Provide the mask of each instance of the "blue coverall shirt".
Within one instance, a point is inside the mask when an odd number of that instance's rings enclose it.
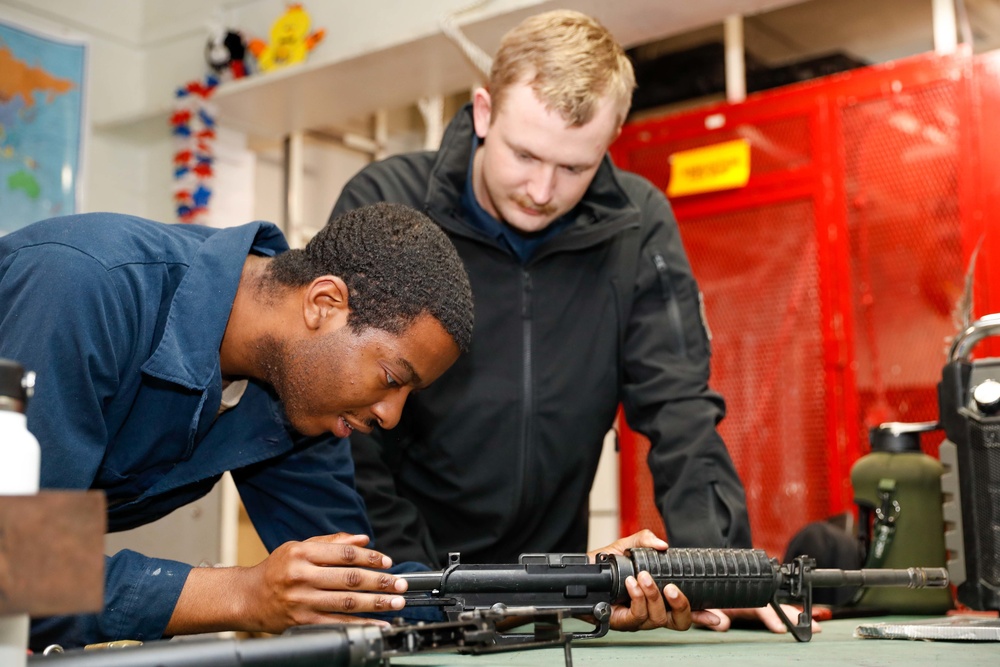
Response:
[[[372,535],[354,480],[348,441],[329,436],[307,438],[292,430],[272,389],[252,380],[238,405],[217,417],[222,387],[219,350],[247,254],[274,255],[289,249],[280,231],[271,223],[257,222],[229,229],[164,224],[117,214],[100,213],[61,217],[37,223],[0,238],[0,357],[12,359],[37,373],[36,392],[27,409],[28,426],[42,445],[41,487],[52,489],[101,489],[107,494],[109,531],[126,530],[152,521],[206,494],[225,471],[231,471],[249,515],[269,552],[284,542],[341,531]],[[125,551],[106,559],[105,609],[102,614],[45,619],[32,625],[32,647],[58,642],[68,646],[123,638],[149,640],[162,637],[191,566]]]

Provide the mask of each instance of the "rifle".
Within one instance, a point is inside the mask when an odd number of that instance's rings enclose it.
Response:
[[[798,642],[810,641],[812,634],[812,589],[850,586],[932,588],[948,586],[948,572],[943,568],[874,569],[847,570],[815,568],[815,560],[804,555],[782,565],[759,549],[670,549],[632,548],[626,556],[602,553],[591,564],[586,554],[523,554],[517,564],[462,564],[458,553],[449,554],[449,564],[444,570],[401,574],[409,583],[407,606],[438,606],[451,618],[468,611],[493,609],[501,612],[510,607],[529,607],[539,611],[560,610],[567,616],[593,622],[593,630],[569,633],[571,639],[598,638],[608,633],[611,605],[629,602],[625,579],[647,570],[661,591],[666,584],[673,583],[686,595],[693,609],[772,607]],[[529,634],[498,631],[496,639],[499,644],[515,644],[533,639]],[[778,603],[789,602],[803,606],[796,623],[791,622]]]
[[[456,613],[451,620],[410,624],[397,623],[389,627],[357,624],[331,624],[292,627],[279,637],[244,639],[198,639],[147,642],[136,646],[121,646],[113,642],[108,648],[63,650],[28,657],[28,666],[33,667],[366,667],[388,666],[390,658],[426,652],[456,650],[461,653],[477,654],[563,645],[567,667],[571,665],[569,638],[562,630],[562,611],[512,608],[508,610],[477,610]],[[497,622],[514,615],[532,620],[536,626],[533,634],[517,645],[503,645],[495,641]]]
[[[632,548],[627,556],[600,553],[595,564],[584,554],[524,554],[517,564],[461,564],[459,554],[451,554],[446,570],[397,575],[409,580],[408,606],[438,606],[448,615],[445,621],[383,627],[367,625],[324,625],[293,627],[280,637],[266,639],[157,641],[137,647],[92,651],[77,650],[29,657],[30,667],[315,667],[371,667],[388,664],[390,658],[431,651],[455,650],[475,654],[563,645],[566,667],[572,667],[570,640],[602,637],[608,631],[612,605],[629,601],[624,579],[648,570],[659,588],[674,582],[687,596],[693,609],[772,606],[798,642],[811,639],[812,587],[866,586],[943,587],[949,585],[945,568],[835,570],[815,568],[815,560],[803,555],[781,566],[759,549],[666,549]],[[804,606],[794,625],[777,604],[781,595]],[[565,631],[566,618],[582,619],[595,624],[590,632]],[[508,632],[503,625],[511,620],[534,624],[532,631]]]

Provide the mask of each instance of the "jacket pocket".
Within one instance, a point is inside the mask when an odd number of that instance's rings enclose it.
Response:
[[[655,250],[652,255],[652,262],[656,270],[659,287],[666,309],[671,351],[676,354],[688,357],[697,357],[709,353],[707,326],[704,320],[704,311],[700,292],[693,278],[689,273],[672,270],[663,253]]]

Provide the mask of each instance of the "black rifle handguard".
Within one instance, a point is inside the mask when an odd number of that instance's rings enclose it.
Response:
[[[610,562],[617,581],[615,603],[628,603],[629,596],[624,584],[625,577],[637,575],[641,571],[648,571],[661,590],[669,583],[675,584],[687,597],[693,609],[730,608],[749,608],[767,606],[781,582],[779,571],[774,560],[769,558],[763,550],[739,549],[669,549],[663,551],[647,548],[634,548],[628,557],[600,553],[598,560]]]

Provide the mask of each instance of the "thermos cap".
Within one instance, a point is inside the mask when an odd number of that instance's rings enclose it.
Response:
[[[921,452],[919,433],[934,430],[939,426],[936,422],[920,422],[914,423],[892,422],[886,422],[870,429],[869,436],[872,452],[887,452],[892,453]]]
[[[0,397],[4,397],[23,404],[28,399],[28,388],[25,382],[25,372],[23,367],[19,364],[11,360],[0,358]]]

